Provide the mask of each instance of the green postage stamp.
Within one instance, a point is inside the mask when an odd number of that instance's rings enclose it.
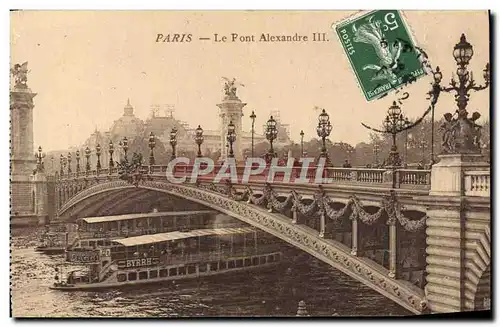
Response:
[[[404,84],[412,81],[426,74],[415,48],[415,43],[401,14],[398,10],[376,10],[368,13],[352,17],[333,26],[349,59],[363,93],[368,101],[379,98],[394,89]]]

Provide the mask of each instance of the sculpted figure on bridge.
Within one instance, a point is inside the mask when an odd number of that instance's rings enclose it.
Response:
[[[133,154],[131,161],[125,160],[125,159],[120,162],[117,162],[119,178],[128,182],[138,187],[139,182],[144,180],[144,175],[147,175],[147,170],[143,169],[142,164],[142,154],[134,153]]]
[[[479,152],[480,148],[481,126],[480,126],[474,122],[482,116],[477,112],[473,113],[471,118],[468,118],[468,112],[462,113],[457,110],[458,115],[455,119],[451,113],[447,113],[444,115],[445,121],[440,127],[440,131],[443,133],[442,137],[443,143],[442,143],[445,153],[472,153]]]
[[[232,97],[236,97],[237,86],[236,85],[244,86],[243,84],[239,83],[237,83],[235,78],[234,77],[231,81],[230,79],[226,77],[222,77],[226,82],[225,81],[224,91],[226,96]]]
[[[29,73],[28,68],[28,62],[24,62],[23,64],[15,64],[10,70],[11,75],[14,79],[14,85],[15,87],[19,87],[26,88],[27,86],[27,74]]]

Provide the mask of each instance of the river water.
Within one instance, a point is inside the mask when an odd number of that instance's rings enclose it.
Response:
[[[296,314],[298,301],[302,300],[306,302],[308,313],[312,316],[350,316],[411,315],[411,313],[367,287],[307,254],[284,245],[285,260],[279,268],[265,271],[244,272],[233,275],[224,275],[203,279],[189,281],[167,282],[159,284],[93,292],[65,292],[49,290],[48,286],[54,282],[54,268],[62,262],[63,255],[46,255],[35,252],[36,230],[14,230],[12,234],[11,271],[12,313],[14,317],[192,317],[215,316],[292,316]]]

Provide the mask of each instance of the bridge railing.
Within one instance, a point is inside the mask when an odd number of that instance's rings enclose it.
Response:
[[[430,185],[430,170],[405,169],[400,169],[396,171],[399,184],[412,185]]]
[[[334,183],[359,184],[380,184],[380,186],[386,186],[392,184],[392,170],[371,168],[353,168],[325,167],[322,171],[318,171],[319,168],[315,166],[309,166],[306,171],[305,176],[303,176],[302,167],[295,167],[277,166],[272,168],[268,166],[260,173],[255,174],[256,166],[251,168],[252,174],[249,176],[248,181],[267,181],[270,173],[274,173],[273,181],[278,182],[283,182],[286,175],[290,174],[290,182],[297,183],[329,183],[324,179],[328,178],[330,182]],[[395,170],[397,183],[397,187],[417,186],[426,187],[430,187],[430,170],[400,169]],[[77,173],[75,172],[61,176],[62,179],[70,179],[96,177],[103,177],[109,175],[115,175],[119,172],[117,168],[105,169],[86,171]],[[193,173],[194,165],[178,163],[172,170],[173,177],[178,178],[186,177],[190,178]],[[152,165],[150,166],[143,166],[143,171],[153,175],[166,175],[168,169],[168,165]],[[214,165],[209,173],[197,177],[203,181],[214,179],[220,172],[224,166],[220,165]],[[241,179],[246,170],[250,168],[243,165],[236,166],[237,179]],[[202,166],[200,170],[208,168]],[[325,180],[318,179],[318,177]]]
[[[490,197],[490,170],[482,170],[480,171],[468,171],[464,173],[464,177],[465,195],[468,196],[473,196]]]

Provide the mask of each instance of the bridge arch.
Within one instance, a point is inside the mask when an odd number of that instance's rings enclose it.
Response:
[[[137,187],[121,180],[116,180],[90,186],[77,194],[67,201],[58,212],[59,216],[64,215],[68,210],[82,201],[98,194],[104,194],[113,190],[132,189],[148,189],[173,195],[205,206],[245,222],[279,238],[299,249],[303,250],[344,273],[366,285],[414,313],[421,313],[425,308],[425,303],[423,291],[407,282],[388,277],[388,272],[384,268],[369,262],[363,258],[351,255],[351,249],[336,240],[320,238],[317,231],[302,225],[293,224],[290,218],[278,213],[273,213],[265,208],[242,201],[238,201],[227,196],[216,192],[197,187],[195,185],[175,184],[162,181],[142,181]]]

